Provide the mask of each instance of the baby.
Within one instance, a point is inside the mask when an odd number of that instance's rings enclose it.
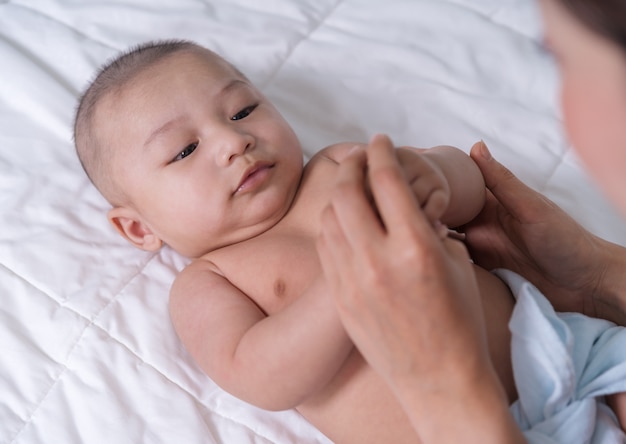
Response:
[[[322,209],[328,204],[339,162],[359,144],[341,143],[324,148],[303,167],[303,152],[295,134],[273,105],[236,68],[214,53],[191,42],[171,41],[147,44],[126,53],[104,67],[81,100],[76,118],[75,139],[80,160],[93,182],[112,205],[108,218],[119,233],[140,249],[155,251],[165,244],[194,260],[177,277],[171,290],[170,314],[179,337],[203,370],[221,387],[243,400],[269,410],[296,408],[334,442],[383,443],[414,443],[419,441],[405,414],[383,381],[369,368],[344,331],[328,293],[315,247]],[[396,152],[417,198],[434,226],[457,226],[471,220],[483,207],[484,185],[480,171],[463,151],[443,146],[427,150],[400,147]],[[510,402],[516,397],[510,361],[508,322],[514,303],[508,288],[495,276],[476,266],[476,279],[482,294],[490,354]]]

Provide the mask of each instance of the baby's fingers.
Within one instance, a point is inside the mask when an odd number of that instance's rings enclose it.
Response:
[[[432,191],[422,203],[422,209],[428,220],[432,223],[441,219],[448,206],[449,200],[449,194],[444,190],[440,188],[437,188]]]

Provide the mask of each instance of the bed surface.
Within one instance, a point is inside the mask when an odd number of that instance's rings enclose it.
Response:
[[[180,0],[123,0],[112,2],[90,0],[0,1],[0,296],[0,443],[326,443],[326,439],[294,411],[271,413],[259,410],[224,393],[197,368],[176,337],[167,314],[168,289],[175,275],[188,261],[167,249],[155,254],[135,250],[110,228],[105,217],[108,205],[88,181],[75,157],[71,130],[76,99],[99,65],[122,50],[150,39],[189,38],[216,50],[237,65],[273,100],[298,133],[308,156],[337,141],[365,141],[375,132],[388,132],[397,143],[424,147],[448,143],[468,151],[473,142],[484,138],[495,155],[530,185],[547,194],[593,232],[626,245],[626,229],[582,171],[562,134],[558,102],[558,82],[553,63],[540,47],[541,31],[535,4],[530,0],[293,0]]]

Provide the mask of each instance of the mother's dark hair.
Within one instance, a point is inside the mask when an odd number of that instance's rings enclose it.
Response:
[[[626,54],[626,0],[559,0],[564,6],[584,24],[597,33],[609,39],[621,47]]]

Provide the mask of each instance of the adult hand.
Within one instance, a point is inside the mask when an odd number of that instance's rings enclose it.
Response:
[[[478,434],[476,442],[485,442],[485,430],[512,426],[505,399],[488,355],[480,300],[477,285],[467,252],[462,243],[439,236],[423,213],[402,172],[390,140],[382,135],[373,138],[366,152],[361,151],[350,156],[340,165],[338,183],[331,202],[322,214],[322,228],[318,243],[320,259],[340,316],[348,333],[369,364],[385,379],[404,406],[423,442],[449,442],[443,437],[471,442],[472,431]],[[370,204],[364,191],[367,178],[380,218]],[[468,407],[473,403],[485,408]]]
[[[470,154],[481,170],[489,191],[484,209],[476,219],[464,227],[467,244],[473,259],[480,265],[488,269],[501,267],[510,269],[524,276],[541,290],[559,311],[575,311],[624,323],[623,311],[619,308],[621,304],[615,297],[626,286],[625,268],[626,250],[592,235],[550,200],[526,186],[509,171],[492,157],[484,143],[480,142],[473,146]]]

